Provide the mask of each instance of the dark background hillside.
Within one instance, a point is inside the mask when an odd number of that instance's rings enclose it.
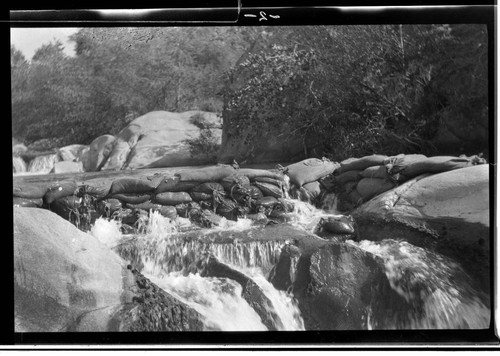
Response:
[[[488,33],[485,25],[461,24],[422,25],[295,26],[291,27],[235,27],[83,28],[71,37],[76,44],[76,56],[64,55],[62,44],[57,42],[41,46],[29,62],[16,47],[11,47],[12,83],[12,136],[28,145],[35,144],[39,150],[76,143],[87,144],[100,135],[117,133],[133,119],[150,111],[161,110],[178,112],[195,109],[220,113],[224,120],[220,161],[233,159],[250,162],[291,159],[307,156],[324,156],[335,159],[374,153],[475,154],[482,152],[488,157]]]

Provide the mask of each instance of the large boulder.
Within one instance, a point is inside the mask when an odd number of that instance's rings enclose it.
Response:
[[[119,170],[123,168],[129,154],[131,150],[131,148],[127,142],[120,139],[117,139],[114,143],[111,153],[102,167],[101,170],[105,171],[106,170]]]
[[[113,144],[116,138],[111,135],[102,135],[93,140],[89,147],[88,157],[84,167],[86,171],[96,171],[100,169],[107,159],[113,148]]]
[[[14,139],[13,141],[12,150],[13,155],[17,156],[27,152],[28,149],[24,144],[20,143],[14,143]]]
[[[83,161],[82,157],[83,157],[85,153],[89,148],[90,147],[86,145],[75,144],[62,147],[58,150],[61,161],[70,161],[81,162]]]
[[[122,260],[94,238],[80,231],[70,223],[50,211],[42,209],[14,208],[14,266],[16,331],[63,331],[70,325],[74,324],[80,315],[100,309],[121,306],[120,298],[122,290],[122,276],[123,264]]]
[[[53,173],[57,174],[62,173],[75,173],[84,172],[83,166],[82,162],[70,161],[59,161],[61,162],[56,162],[50,173]]]
[[[305,324],[306,330],[360,330],[372,328],[382,329],[387,328],[393,328],[408,312],[411,308],[397,292],[393,290],[385,273],[383,261],[379,258],[353,245],[342,243],[328,243],[320,247],[309,250],[291,245],[285,246],[282,251],[280,258],[270,276],[270,280],[277,289],[291,291],[298,302]]]
[[[134,169],[146,167],[161,167],[210,164],[210,158],[205,155],[192,157],[184,140],[197,137],[200,132],[200,127],[211,127],[216,137],[220,142],[221,131],[220,127],[221,123],[216,114],[200,111],[191,111],[180,113],[176,113],[164,111],[154,111],[139,117],[134,120],[117,135],[106,163],[102,166],[102,170]]]
[[[150,282],[137,272],[127,269],[124,261],[96,238],[79,230],[70,223],[48,210],[33,208],[14,208],[14,282],[15,304],[15,331],[20,332],[84,331],[177,331],[202,330],[203,326],[199,314]]]
[[[209,159],[203,155],[192,157],[184,140],[197,137],[200,132],[199,122],[203,122],[204,125],[212,128],[216,138],[220,141],[221,137],[220,120],[215,114],[207,112],[197,111],[191,111],[180,113],[175,113],[163,111],[155,111],[142,116],[134,120],[123,133],[124,137],[133,147],[125,167],[130,169],[134,169],[146,167],[161,167],[195,165],[210,163]],[[129,129],[134,126],[134,130]],[[117,136],[120,138],[122,133]]]
[[[483,288],[489,290],[490,204],[489,165],[478,165],[437,174],[420,176],[378,196],[360,206],[352,214],[356,222],[357,232],[360,238],[371,240],[394,239],[405,240],[415,245],[435,249],[444,254],[455,258],[465,269],[478,278]]]

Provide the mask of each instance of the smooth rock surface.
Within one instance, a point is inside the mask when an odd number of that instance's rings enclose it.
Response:
[[[58,152],[59,152],[60,159],[63,161],[76,161],[83,162],[82,158],[85,152],[85,151],[89,149],[89,146],[85,145],[77,144],[72,144],[74,145],[70,145],[59,148]]]
[[[75,226],[48,210],[35,208],[20,208],[14,207],[14,268],[15,332],[93,331],[199,331],[203,329],[200,315],[194,310],[159,288],[135,270],[128,269],[125,262],[115,253],[91,235],[78,230]]]
[[[115,254],[93,237],[80,231],[70,223],[48,210],[33,208],[14,208],[14,266],[16,331],[63,331],[75,323],[81,314],[108,307],[119,306],[121,302],[123,261]]]
[[[74,173],[84,172],[83,166],[82,162],[70,161],[59,161],[61,162],[56,162],[50,173],[56,173],[54,174],[65,173],[69,173],[76,172]]]
[[[189,138],[196,138],[200,132],[200,128],[192,123],[198,120],[215,128],[213,130],[220,142],[221,133],[220,120],[215,114],[201,111],[191,111],[180,113],[176,113],[164,111],[153,111],[135,119],[116,136],[116,141],[113,146],[107,162],[102,168],[104,170],[135,169],[147,166],[154,167],[179,166],[201,164],[208,163],[208,159],[203,155],[199,157],[191,157],[188,147],[183,141]]]
[[[87,163],[85,169],[87,171],[96,171],[100,169],[107,159],[113,148],[113,144],[116,138],[111,135],[103,135],[98,137],[93,140],[89,147],[88,159],[86,161]]]

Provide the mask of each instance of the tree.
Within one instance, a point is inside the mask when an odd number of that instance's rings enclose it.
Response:
[[[448,149],[460,151],[459,141],[470,138],[470,128],[477,123],[481,127],[487,122],[486,38],[485,27],[470,25],[378,25],[374,26],[313,26],[269,29],[268,43],[252,50],[233,70],[227,81],[225,121],[227,135],[247,135],[241,138],[250,141],[267,134],[282,134],[284,141],[292,135],[304,141],[305,154],[317,156],[325,155],[335,159],[374,153],[397,154],[403,152],[419,152],[434,154],[445,150],[436,146],[436,142],[444,139],[439,133],[451,129],[458,139]],[[469,151],[477,147],[479,137],[486,138],[484,130],[480,128],[469,146]],[[241,85],[234,85],[239,80]]]

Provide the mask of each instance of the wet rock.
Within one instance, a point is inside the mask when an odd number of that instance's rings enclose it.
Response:
[[[127,302],[122,309],[114,317],[113,323],[115,331],[202,331],[204,328],[201,315],[193,309],[178,300],[157,286],[141,274],[136,270],[132,269],[129,276]]]
[[[318,230],[317,232],[320,237],[326,238],[332,234],[336,236],[341,235],[347,235],[347,237],[351,237],[355,232],[353,219],[349,216],[341,215],[339,216],[333,216],[323,217],[318,224]]]
[[[12,155],[12,159],[13,173],[23,173],[27,171],[27,164],[25,160],[21,157]]]
[[[371,240],[392,239],[405,240],[417,246],[433,249],[455,259],[471,274],[479,281],[483,290],[489,291],[489,280],[490,212],[489,165],[478,165],[428,176],[420,176],[405,183],[392,190],[382,194],[363,204],[351,214],[355,220],[359,238]]]
[[[410,307],[403,298],[392,289],[384,271],[384,267],[382,261],[370,254],[354,246],[341,243],[339,244],[330,244],[319,249],[310,256],[304,255],[298,259],[294,279],[291,288],[298,301],[303,316],[306,329],[321,330],[359,330],[371,328],[383,329],[397,324],[397,319],[401,316],[406,316]]]
[[[228,278],[236,281],[243,287],[242,296],[256,312],[262,320],[263,324],[267,327],[269,331],[277,330],[276,326],[279,321],[279,317],[273,309],[272,303],[266,296],[262,290],[251,278],[240,272],[235,270],[220,262],[214,256],[209,256],[202,264],[200,274],[202,276],[224,278]]]

